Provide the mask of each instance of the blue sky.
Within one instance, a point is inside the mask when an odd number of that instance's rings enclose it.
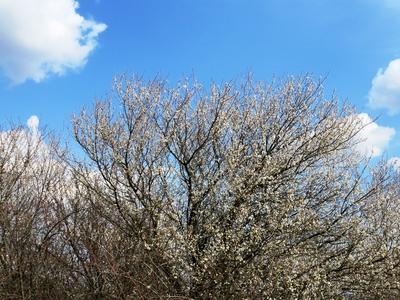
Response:
[[[104,98],[110,90],[113,77],[124,72],[141,74],[148,78],[160,75],[172,83],[186,75],[194,74],[198,80],[204,82],[237,79],[250,70],[258,80],[269,80],[274,76],[311,73],[316,76],[328,76],[325,83],[327,94],[335,90],[340,97],[354,104],[367,121],[379,117],[364,135],[370,139],[370,147],[377,147],[376,156],[386,151],[390,157],[400,155],[400,59],[400,22],[400,1],[394,0],[160,0],[79,0],[8,0],[0,2],[0,118],[4,123],[9,121],[24,122],[32,115],[37,115],[42,125],[60,131],[68,128],[71,115],[83,106],[90,106],[95,99]]]

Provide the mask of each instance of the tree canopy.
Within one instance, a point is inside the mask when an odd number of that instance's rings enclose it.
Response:
[[[0,297],[31,299],[51,297],[71,299],[138,299],[167,298],[190,299],[367,299],[399,297],[399,177],[384,160],[372,167],[363,155],[357,152],[358,134],[363,127],[354,109],[324,94],[322,83],[309,77],[290,77],[271,84],[256,82],[249,78],[238,84],[230,82],[205,88],[195,81],[184,81],[172,88],[159,78],[150,81],[122,76],[116,79],[110,98],[95,103],[91,110],[83,110],[73,118],[73,136],[85,154],[75,155],[39,133],[17,128],[0,134]]]

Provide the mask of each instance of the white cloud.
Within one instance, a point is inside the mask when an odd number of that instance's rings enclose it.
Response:
[[[388,160],[388,162],[389,166],[393,167],[395,170],[400,171],[400,157],[393,157]]]
[[[39,123],[39,119],[36,115],[32,115],[27,121],[27,126],[33,131],[37,131],[38,129]]]
[[[356,150],[363,155],[374,157],[380,156],[387,147],[390,141],[396,133],[395,129],[388,127],[381,126],[374,122],[368,114],[364,113],[361,113],[357,115],[363,128],[358,134],[356,138],[360,141],[356,146]]]
[[[24,160],[20,157],[27,155],[28,151],[32,151],[35,152],[35,160],[31,162],[40,165],[40,163],[48,158],[50,152],[48,146],[44,141],[38,128],[39,120],[37,116],[33,115],[27,121],[28,129],[20,128],[16,128],[6,131],[0,131],[0,152],[4,151],[9,156],[8,167],[12,168],[14,164],[20,167],[24,165]]]
[[[21,83],[29,79],[39,82],[51,74],[62,75],[66,70],[79,68],[85,65],[89,54],[96,48],[98,35],[106,29],[106,25],[92,20],[86,19],[77,13],[78,2],[74,0],[0,0],[0,67],[6,76],[16,83]]]
[[[372,86],[369,92],[369,105],[373,108],[382,108],[387,110],[390,115],[396,114],[400,112],[400,59],[396,59],[391,61],[385,70],[379,69],[376,75],[372,81]]]

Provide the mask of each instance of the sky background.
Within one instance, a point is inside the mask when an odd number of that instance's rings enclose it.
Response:
[[[72,113],[78,113],[83,106],[89,107],[96,99],[105,98],[110,91],[113,77],[121,73],[139,74],[149,79],[159,74],[172,84],[183,77],[194,74],[197,80],[204,83],[236,79],[251,71],[255,79],[268,81],[275,77],[310,74],[316,77],[326,77],[325,88],[328,96],[334,90],[341,99],[346,99],[357,107],[361,118],[367,123],[378,117],[363,133],[367,140],[364,145],[376,158],[385,153],[389,157],[400,156],[400,50],[400,0],[159,0],[0,0],[0,118],[3,124],[11,121],[25,123],[30,116],[37,115],[42,125],[56,131],[68,130]]]

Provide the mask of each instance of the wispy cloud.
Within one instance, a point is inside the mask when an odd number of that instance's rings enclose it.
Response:
[[[74,0],[13,0],[11,1],[0,1],[0,67],[5,75],[15,83],[21,83],[29,79],[39,82],[51,74],[62,75],[66,70],[79,68],[85,65],[89,55],[96,48],[98,35],[106,29],[106,25],[92,20],[86,19],[77,13],[78,2]]]
[[[382,2],[387,8],[392,9],[400,9],[400,1],[398,0],[379,0],[377,1],[382,1]]]

